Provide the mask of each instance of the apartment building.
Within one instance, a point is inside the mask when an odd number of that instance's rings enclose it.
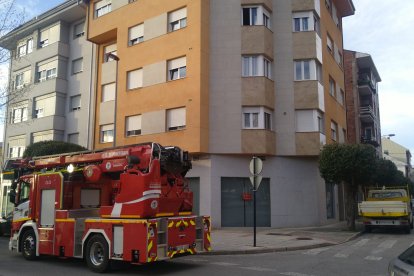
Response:
[[[396,165],[398,170],[402,172],[405,177],[410,178],[413,171],[411,163],[411,158],[412,156],[410,150],[392,140],[390,136],[386,137],[382,137],[381,140],[382,151],[382,155],[384,159],[392,161]]]
[[[347,123],[348,129],[347,136],[349,143],[365,143],[370,144],[377,148],[379,156],[381,156],[381,132],[379,107],[378,84],[381,80],[372,58],[369,54],[346,50],[344,52],[345,74],[345,82],[347,117]]]
[[[88,3],[88,22],[87,39],[98,45],[95,110],[94,149],[151,141],[167,145],[176,145],[190,151],[193,157],[193,168],[189,174],[189,185],[194,190],[195,213],[212,214],[214,226],[251,226],[253,217],[248,165],[253,155],[264,158],[263,180],[257,193],[258,203],[258,225],[277,227],[313,225],[340,219],[337,201],[341,199],[339,185],[325,184],[318,171],[318,154],[325,143],[344,142],[347,136],[343,60],[342,18],[353,14],[355,9],[351,0],[234,0],[230,1],[212,0],[142,0],[138,1],[118,0],[95,0]]]
[[[88,148],[92,146],[92,138],[88,130],[93,122],[93,107],[90,100],[94,91],[95,46],[85,39],[86,6],[75,0],[70,0],[40,15],[18,27],[0,38],[0,47],[10,50],[10,55],[8,103],[7,102],[4,142],[4,159],[16,158],[21,157],[26,147],[32,143],[47,140],[54,140],[72,142]],[[3,194],[7,192],[9,181],[3,181],[1,190]]]

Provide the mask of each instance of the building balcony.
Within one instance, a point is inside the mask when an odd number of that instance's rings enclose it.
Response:
[[[377,92],[375,86],[371,80],[371,78],[366,74],[361,74],[363,75],[359,75],[358,82],[358,87],[360,95],[370,95]]]
[[[242,129],[242,153],[251,154],[270,155],[274,155],[276,152],[276,148],[275,133],[272,131],[262,129],[256,130],[258,129]]]
[[[359,116],[362,122],[366,123],[375,122],[377,119],[377,115],[376,117],[375,112],[371,105],[367,105],[369,106],[361,106],[359,110]]]
[[[295,109],[318,109],[323,111],[325,110],[324,95],[324,90],[322,85],[316,80],[311,80],[307,81],[296,81],[294,84],[294,97]]]
[[[242,26],[242,36],[241,51],[242,55],[250,54],[255,53],[262,53],[269,58],[273,59],[273,33],[267,27],[258,25],[259,26]]]
[[[370,136],[361,136],[361,143],[364,144],[370,144],[374,146],[375,147],[379,147],[380,144],[376,137]]]
[[[318,34],[314,31],[310,31],[306,32],[293,32],[293,57],[295,60],[304,59],[315,59],[322,63],[322,44],[321,39]]]
[[[242,106],[265,106],[269,108],[274,109],[275,98],[274,91],[274,82],[266,77],[246,77],[242,79]]]
[[[321,148],[325,143],[326,145],[326,136],[323,134],[319,132],[297,132],[296,135],[296,153],[297,155],[306,156],[318,156],[320,153]]]
[[[320,1],[318,0],[309,0],[305,1],[301,0],[293,0],[292,3],[292,11],[301,11],[314,10],[316,11],[319,16],[320,14]]]

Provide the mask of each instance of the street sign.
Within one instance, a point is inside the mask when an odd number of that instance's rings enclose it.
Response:
[[[258,190],[260,184],[262,180],[262,176],[260,175],[255,175],[257,176],[252,176],[248,177],[250,178],[251,185],[252,183],[253,189],[254,191]]]
[[[261,159],[257,157],[253,157],[251,161],[250,160],[249,170],[250,168],[250,173],[254,175],[257,175],[261,173],[263,168],[263,163]]]

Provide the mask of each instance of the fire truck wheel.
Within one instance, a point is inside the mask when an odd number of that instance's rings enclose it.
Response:
[[[23,234],[22,241],[21,249],[23,257],[28,260],[32,260],[36,259],[36,238],[35,234],[33,230],[28,230]]]
[[[94,235],[88,240],[86,248],[86,253],[85,257],[88,266],[92,271],[100,273],[107,271],[109,268],[109,254],[108,245],[105,239],[102,235]]]

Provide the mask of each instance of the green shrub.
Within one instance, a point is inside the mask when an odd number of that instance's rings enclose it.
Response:
[[[23,158],[31,157],[35,157],[42,156],[59,154],[64,153],[75,152],[87,150],[87,149],[83,147],[76,144],[59,141],[49,140],[51,141],[42,141],[34,143],[28,146],[25,150],[23,154]]]

